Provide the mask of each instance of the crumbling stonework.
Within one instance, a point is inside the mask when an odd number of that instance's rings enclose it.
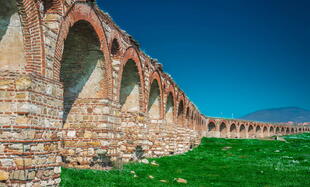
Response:
[[[115,25],[109,16],[103,12],[92,2],[85,0],[10,0],[0,2],[0,147],[0,185],[25,186],[59,186],[61,166],[79,168],[108,169],[114,164],[149,157],[158,157],[167,155],[184,153],[197,145],[203,136],[233,138],[258,138],[275,135],[297,133],[310,130],[305,127],[282,126],[254,122],[206,118],[197,108],[176,84],[169,75],[163,72],[162,65],[141,51],[137,42],[130,36]]]

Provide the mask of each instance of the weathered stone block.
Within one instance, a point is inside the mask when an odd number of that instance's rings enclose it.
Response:
[[[32,79],[28,76],[23,76],[21,77],[15,81],[17,91],[18,90],[22,90],[30,88],[32,84]]]
[[[0,181],[5,181],[9,179],[9,173],[5,171],[1,170],[0,171]]]

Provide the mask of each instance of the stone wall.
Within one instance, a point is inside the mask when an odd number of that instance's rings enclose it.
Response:
[[[0,143],[0,186],[59,186],[60,166],[87,169],[109,169],[118,163],[138,160],[144,157],[156,157],[183,153],[195,147],[203,136],[233,138],[260,138],[268,136],[310,131],[308,127],[285,126],[252,122],[209,118],[201,114],[198,109],[188,98],[168,74],[164,72],[161,64],[141,51],[137,42],[129,35],[118,27],[107,14],[103,12],[93,3],[86,0],[77,1],[71,0],[12,0],[0,2]]]

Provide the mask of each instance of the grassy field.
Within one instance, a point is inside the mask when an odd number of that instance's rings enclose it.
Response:
[[[287,141],[250,140],[203,138],[200,146],[182,155],[164,157],[156,159],[148,159],[151,161],[155,160],[160,166],[154,166],[150,164],[135,163],[131,163],[124,166],[123,170],[99,171],[67,169],[63,168],[61,186],[202,186],[246,186],[253,187],[257,186],[261,187],[286,186],[291,186],[310,187],[310,133],[305,134],[295,135],[285,137]],[[187,179],[187,184],[176,183],[175,178]],[[132,171],[136,172],[136,178],[134,175]],[[161,183],[160,180],[166,180]]]

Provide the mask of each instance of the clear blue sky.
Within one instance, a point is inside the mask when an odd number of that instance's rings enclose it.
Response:
[[[203,113],[209,116],[230,117],[233,112],[235,117],[239,117],[248,113],[261,109],[280,107],[293,106],[310,109],[310,0],[97,0],[101,8],[110,14],[116,23],[134,37],[141,45],[142,50],[154,58],[158,59],[164,66],[164,71],[168,72]]]

